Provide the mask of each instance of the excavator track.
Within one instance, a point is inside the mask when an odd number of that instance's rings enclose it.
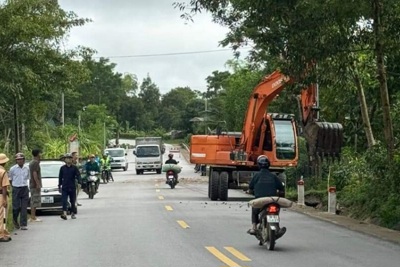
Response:
[[[340,161],[342,145],[343,145],[343,127],[340,123],[320,122],[309,122],[304,128],[304,136],[307,142],[309,154],[311,156],[318,157],[323,160],[333,161],[337,160]]]

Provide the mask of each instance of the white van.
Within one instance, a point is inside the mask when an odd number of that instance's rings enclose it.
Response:
[[[111,164],[111,168],[114,169],[123,169],[123,171],[126,171],[128,169],[128,165],[127,154],[124,148],[106,148],[104,152],[108,154],[112,159]]]

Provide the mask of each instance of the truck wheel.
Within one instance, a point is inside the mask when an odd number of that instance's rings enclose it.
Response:
[[[140,170],[136,170],[136,174],[139,175],[140,175],[141,171],[140,173]]]
[[[124,166],[123,171],[125,172],[127,170]]]
[[[156,170],[157,174],[161,174],[162,169],[161,171],[161,169],[158,169]]]
[[[222,201],[227,201],[228,199],[228,193],[229,177],[229,173],[227,172],[221,172],[219,178],[219,199]]]
[[[210,168],[209,178],[208,189],[208,197],[211,198],[211,180],[212,168]]]
[[[213,171],[211,175],[209,183],[210,183],[210,198],[213,202],[214,201],[218,200],[219,194],[219,176],[219,172],[215,171]]]

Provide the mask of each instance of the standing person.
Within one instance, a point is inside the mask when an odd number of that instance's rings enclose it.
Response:
[[[81,179],[79,169],[74,165],[72,163],[73,156],[71,154],[67,154],[64,156],[66,165],[64,165],[60,168],[58,185],[60,193],[62,194],[63,212],[61,216],[62,219],[67,220],[67,216],[68,196],[71,204],[71,218],[76,220],[76,215],[77,209],[75,201],[76,201],[76,180],[78,180],[78,183],[81,183]]]
[[[78,159],[78,155],[77,152],[73,152],[71,153],[72,157],[72,164],[76,166],[80,172],[80,167],[81,167]],[[81,189],[81,185],[78,182],[78,180],[76,180],[76,205],[78,206],[82,206],[78,201],[78,196]]]
[[[11,237],[4,224],[6,220],[7,216],[7,210],[8,198],[7,200],[8,194],[7,189],[10,184],[9,183],[9,178],[7,173],[4,167],[5,165],[9,160],[9,159],[4,153],[0,154],[0,242],[7,242],[11,241]]]
[[[28,186],[29,178],[29,167],[25,165],[25,156],[21,153],[17,153],[15,157],[17,163],[9,170],[9,176],[12,186],[12,196],[13,218],[13,224],[16,229],[27,230],[27,209],[29,201],[29,190]],[[18,220],[19,214],[20,215],[19,222]]]
[[[29,163],[30,175],[30,182],[31,204],[31,217],[28,222],[42,222],[42,220],[36,217],[36,209],[40,207],[41,207],[41,190],[42,186],[41,175],[40,161],[41,157],[41,153],[42,153],[40,149],[33,149],[32,152],[33,160]]]

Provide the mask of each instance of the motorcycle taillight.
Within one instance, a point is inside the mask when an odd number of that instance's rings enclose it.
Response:
[[[279,211],[279,207],[276,205],[269,205],[267,208],[267,212],[270,213],[278,213]]]

